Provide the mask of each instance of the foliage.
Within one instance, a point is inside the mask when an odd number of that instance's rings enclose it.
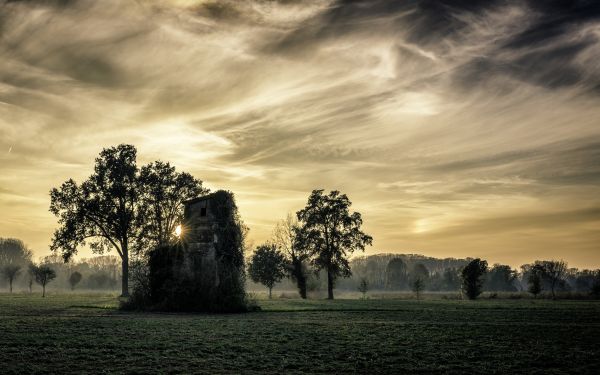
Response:
[[[386,269],[386,285],[387,289],[401,290],[406,289],[408,282],[408,275],[406,263],[400,258],[392,258],[388,263]]]
[[[69,278],[69,283],[71,286],[71,290],[74,290],[77,285],[82,279],[82,274],[76,271],[72,273]]]
[[[142,236],[147,242],[144,248],[154,248],[171,244],[176,241],[175,227],[183,221],[183,202],[208,193],[207,189],[203,188],[202,181],[195,179],[191,174],[184,172],[177,172],[175,168],[168,163],[157,161],[139,168],[139,183],[141,187],[140,202],[141,214],[144,218],[142,224]]]
[[[45,289],[47,284],[56,278],[56,272],[51,268],[47,265],[43,265],[38,266],[32,265],[31,270],[34,276],[35,282],[41,285],[43,289],[43,293],[42,297],[45,297]]]
[[[494,265],[488,272],[486,279],[484,289],[490,291],[516,291],[517,289],[514,284],[517,278],[517,272],[507,265],[494,264]]]
[[[597,298],[600,297],[600,270],[598,270],[595,274],[593,283],[591,287],[590,293]]]
[[[333,290],[335,279],[340,276],[349,277],[351,273],[347,257],[357,250],[363,251],[366,246],[372,244],[372,237],[361,231],[362,219],[360,213],[356,212],[350,213],[351,202],[346,195],[336,191],[331,191],[328,195],[324,195],[322,190],[313,190],[304,209],[297,212],[297,216],[301,224],[301,235],[303,239],[303,245],[307,247],[310,253],[314,255],[312,262],[317,270],[323,269],[327,272],[328,292],[328,298],[333,300]]]
[[[31,260],[32,255],[32,251],[25,245],[23,241],[13,238],[0,238],[0,267],[7,265],[19,265],[23,266],[28,264]]]
[[[251,257],[248,267],[248,274],[253,281],[265,285],[269,291],[269,298],[272,298],[272,289],[275,283],[280,281],[286,275],[286,270],[285,257],[277,248],[274,244],[263,244],[265,245],[258,246],[255,252]]]
[[[65,260],[70,259],[77,251],[78,246],[83,245],[91,239],[90,246],[94,252],[101,253],[110,248],[114,248],[122,259],[122,296],[128,295],[128,271],[129,253],[136,245],[136,241],[140,235],[140,223],[143,219],[139,214],[139,187],[137,179],[136,150],[133,145],[121,145],[103,150],[95,161],[94,173],[79,186],[72,178],[63,183],[60,188],[51,189],[51,198],[50,211],[59,218],[59,227],[54,233],[50,250],[61,252]]]
[[[121,305],[123,309],[138,310],[232,312],[242,312],[248,309],[244,287],[245,281],[243,250],[244,229],[232,192],[219,191],[211,194],[210,209],[215,221],[214,231],[218,240],[215,244],[215,258],[207,258],[204,253],[189,248],[185,241],[173,245],[159,247],[149,252],[140,265],[139,280],[135,285],[131,298]]]
[[[411,282],[417,279],[420,279],[424,282],[429,279],[429,272],[425,265],[421,263],[416,263],[412,268],[410,275]]]
[[[168,163],[156,162],[138,169],[137,164],[137,150],[133,145],[121,145],[104,149],[95,161],[94,173],[80,185],[70,179],[50,192],[51,201],[50,210],[58,218],[59,228],[55,231],[50,250],[61,252],[66,261],[76,254],[79,246],[85,245],[89,240],[92,251],[100,254],[111,249],[115,250],[121,259],[122,271],[122,296],[128,296],[129,264],[131,254],[140,254],[159,244],[164,244],[172,240],[174,228],[181,216],[181,207],[182,201],[194,195],[205,192],[200,182],[187,173],[178,173]]]
[[[462,283],[462,290],[465,295],[470,299],[476,299],[480,295],[482,291],[483,281],[483,277],[487,270],[487,262],[478,258],[473,260],[464,267],[461,273]]]
[[[557,298],[555,292],[558,286],[562,283],[564,283],[564,278],[567,268],[567,264],[562,260],[554,260],[550,261],[535,262],[540,267],[541,273],[542,278],[547,280],[550,286],[552,297],[553,299]]]
[[[543,269],[539,266],[534,266],[531,270],[529,274],[528,281],[528,291],[536,298],[538,294],[542,291],[542,284],[541,286]]]

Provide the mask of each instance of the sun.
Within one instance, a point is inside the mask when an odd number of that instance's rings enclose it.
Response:
[[[182,228],[181,225],[177,225],[175,229],[175,233],[177,237],[180,237],[182,232]]]

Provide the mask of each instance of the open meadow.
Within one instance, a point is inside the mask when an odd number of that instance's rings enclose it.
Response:
[[[595,373],[600,366],[600,301],[498,300],[430,300],[422,301],[390,299],[346,300],[307,300],[291,299],[257,300],[263,311],[243,314],[208,315],[119,312],[117,296],[97,294],[51,294],[44,299],[40,295],[16,294],[0,294],[0,372],[4,374],[45,373],[330,373],[426,373],[435,372],[458,373]]]

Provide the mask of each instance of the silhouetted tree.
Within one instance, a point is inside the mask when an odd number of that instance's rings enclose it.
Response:
[[[406,288],[408,283],[408,277],[407,268],[405,262],[400,258],[392,258],[388,263],[386,269],[386,288],[391,289],[401,290]]]
[[[517,272],[509,267],[511,266],[505,265],[495,264],[489,271],[486,280],[485,285],[485,289],[491,291],[517,291],[516,287],[514,286],[514,282],[517,277]]]
[[[93,242],[89,245],[93,251],[99,254],[111,248],[115,249],[121,258],[122,268],[122,296],[128,296],[129,263],[130,253],[141,233],[140,224],[145,218],[141,217],[139,204],[140,192],[136,161],[137,150],[133,145],[124,145],[103,149],[95,163],[94,173],[81,186],[71,179],[63,183],[59,189],[53,188],[50,194],[51,198],[50,211],[59,218],[60,227],[55,231],[50,250],[62,252],[63,258],[67,260],[77,253],[77,247],[86,243],[90,238]]]
[[[448,268],[444,270],[443,277],[443,289],[450,291],[455,291],[459,289],[461,285],[461,280],[459,275],[459,271],[455,268]]]
[[[305,244],[297,220],[289,213],[285,219],[277,223],[273,235],[274,244],[282,251],[286,258],[287,262],[287,271],[291,279],[295,281],[301,298],[306,299],[307,293],[307,281],[306,262],[310,259],[309,249]]]
[[[600,297],[600,270],[597,270],[595,274],[593,283],[592,284],[591,289],[590,291],[592,295],[596,297]]]
[[[365,299],[366,299],[366,293],[368,292],[369,288],[368,282],[366,278],[364,278],[364,277],[360,279],[360,283],[359,284],[358,289],[362,294],[362,298]]]
[[[13,282],[16,277],[20,274],[22,266],[15,264],[9,264],[4,266],[3,266],[0,272],[4,275],[5,279],[9,282],[9,288],[11,294],[13,290]]]
[[[77,284],[81,281],[82,277],[82,274],[76,271],[72,273],[69,278],[69,283],[71,287],[71,290],[74,290]]]
[[[275,245],[271,244],[266,244],[264,245],[258,246],[255,252],[251,257],[248,268],[249,275],[253,281],[265,285],[269,291],[269,299],[272,299],[272,289],[275,283],[280,281],[285,275],[285,256],[279,251]]]
[[[171,244],[176,240],[175,230],[177,225],[181,224],[183,220],[183,202],[208,193],[207,189],[203,188],[202,181],[196,179],[187,172],[177,172],[175,168],[168,163],[157,161],[140,168],[139,181],[141,187],[140,202],[141,214],[144,218],[142,224],[142,233],[141,237],[148,241],[145,248],[154,248]]]
[[[417,276],[412,282],[411,287],[412,290],[415,294],[417,300],[421,299],[420,298],[420,293],[423,291],[424,287],[424,282],[421,277]]]
[[[462,283],[462,289],[464,294],[470,299],[476,299],[480,295],[482,291],[483,281],[483,277],[487,270],[487,262],[478,258],[473,260],[464,267],[461,273]]]
[[[313,190],[304,209],[297,212],[297,216],[302,225],[301,230],[306,241],[306,245],[314,255],[313,264],[317,270],[323,269],[327,272],[328,292],[328,299],[334,299],[333,291],[335,280],[338,276],[349,277],[351,273],[347,257],[356,250],[364,251],[365,245],[372,245],[372,237],[361,231],[362,219],[360,213],[356,212],[350,213],[349,210],[351,203],[347,196],[337,191],[331,191],[328,195],[324,195],[322,190]]]
[[[136,160],[137,150],[133,145],[121,145],[104,149],[95,161],[94,173],[80,185],[71,179],[51,191],[50,211],[59,218],[59,228],[55,231],[50,250],[61,252],[65,261],[77,252],[77,247],[91,240],[90,247],[97,254],[114,248],[121,259],[122,295],[128,296],[129,264],[131,254],[140,254],[156,246],[173,241],[175,228],[181,219],[183,201],[205,192],[200,181],[185,173],[179,173],[167,163],[155,162],[138,169]]]
[[[31,260],[32,255],[32,251],[20,240],[12,238],[0,238],[0,267],[8,265],[19,265],[23,266],[28,264]]]
[[[537,295],[542,291],[542,276],[543,270],[541,266],[537,265],[532,267],[529,271],[528,282],[528,291],[535,296],[533,297],[537,299]]]
[[[564,276],[567,269],[567,265],[565,261],[561,260],[554,260],[550,261],[544,261],[540,263],[542,270],[542,276],[548,279],[553,299],[556,299],[555,290],[561,281],[563,281]]]
[[[43,289],[43,293],[42,297],[45,297],[45,288],[47,284],[56,278],[56,273],[53,269],[46,265],[42,265],[38,266],[32,266],[32,271],[34,275],[36,283],[41,285]]]

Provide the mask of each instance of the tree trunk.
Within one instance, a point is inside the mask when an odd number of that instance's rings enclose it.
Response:
[[[334,280],[333,273],[329,270],[327,271],[328,291],[328,298],[329,300],[333,300],[334,299],[333,290],[333,286]]]
[[[269,287],[269,299],[272,299],[272,287]]]
[[[299,293],[302,299],[306,299],[307,297],[307,291],[306,278],[302,273],[297,279]]]
[[[122,266],[122,292],[121,297],[128,297],[129,295],[128,283],[129,265],[129,261],[128,256],[127,249],[123,249]]]
[[[45,284],[41,285],[43,286],[43,293],[42,297],[45,297]]]
[[[296,259],[294,260],[293,261],[293,268],[294,266],[293,273],[294,277],[295,277],[299,293],[302,299],[306,299],[307,292],[306,277],[304,274],[302,267],[302,262]]]
[[[10,292],[11,294],[13,292],[13,288],[12,283],[13,285],[13,280],[11,279],[9,279],[9,286]]]

